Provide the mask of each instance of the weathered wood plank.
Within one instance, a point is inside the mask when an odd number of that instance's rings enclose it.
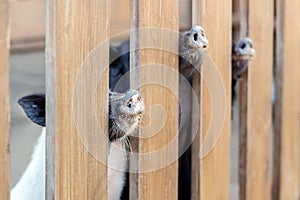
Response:
[[[200,161],[199,154],[201,141],[200,140],[200,121],[197,125],[197,123],[193,123],[191,124],[192,128],[192,130],[198,129],[196,136],[193,141],[192,143],[191,152],[191,199],[195,200],[199,200],[200,198]],[[193,105],[192,114],[192,119],[195,119],[197,115],[201,114],[196,112],[197,108],[201,107],[200,100],[201,93],[200,90],[200,84],[204,84],[203,83],[201,79],[200,73],[195,73],[193,79],[193,90],[198,98],[197,100],[192,101],[192,107]],[[192,0],[192,23],[193,25],[197,24],[201,25],[201,0]],[[192,127],[195,126],[197,127]]]
[[[231,51],[231,19],[232,9],[231,1],[222,2],[218,1],[202,1],[201,14],[201,24],[203,27],[210,43],[210,46],[208,51],[212,59],[215,63],[222,78],[226,95],[226,102],[219,102],[224,103],[226,111],[224,125],[217,142],[211,152],[200,160],[200,199],[229,199],[230,179],[230,156],[229,152],[230,144],[230,130],[231,92],[231,57],[230,59]],[[214,106],[210,104],[215,100],[211,100],[207,85],[203,84],[201,87],[201,140],[203,145],[206,137],[206,132],[210,124],[211,116],[211,108]],[[223,90],[223,88],[218,88],[218,90]]]
[[[237,85],[239,92],[238,102],[239,108],[238,113],[238,139],[239,143],[238,148],[238,172],[239,194],[239,199],[246,199],[247,187],[247,136],[248,114],[247,116],[248,110],[248,104],[247,106],[248,98],[248,71],[245,71],[242,75],[238,85]],[[249,1],[245,0],[241,1],[235,0],[235,12],[237,12],[240,20],[239,23],[239,28],[234,30],[233,39],[236,41],[240,40],[241,38],[249,35]]]
[[[55,121],[55,113],[50,111],[54,111],[56,106],[55,95],[55,90],[56,92],[55,85],[55,72],[56,74],[55,67],[55,57],[56,59],[55,50],[56,39],[55,26],[56,28],[55,19],[56,11],[55,7],[56,7],[55,3],[47,0],[46,19],[47,23],[46,24],[46,46],[45,53],[46,67],[45,71],[47,75],[45,76],[46,96],[46,124],[50,125],[46,127],[46,187],[46,199],[48,200],[55,199],[55,150],[56,152],[55,145],[55,132],[56,128]]]
[[[156,49],[144,49],[139,51],[138,57],[140,68],[140,85],[153,81],[162,83],[160,84],[149,84],[141,87],[140,90],[145,101],[147,115],[144,119],[144,126],[140,127],[139,152],[139,156],[138,195],[138,199],[177,199],[178,176],[177,170],[178,170],[176,158],[178,150],[177,143],[178,145],[178,101],[177,103],[178,87],[178,57],[176,54],[178,46],[178,35],[164,30],[163,32],[155,32],[148,34],[144,31],[139,31],[139,41],[133,46],[143,48],[151,46]],[[169,29],[175,31],[175,33],[179,30],[179,24],[178,1],[172,0],[160,1],[154,0],[148,1],[138,1],[137,5],[136,27],[141,28],[145,28],[150,27],[160,29]],[[164,45],[173,47],[174,54],[158,49]],[[172,140],[175,145],[170,151],[167,147]],[[168,163],[168,159],[175,157],[174,162]],[[173,92],[169,87],[171,83]],[[158,149],[162,152],[157,153]],[[155,70],[152,69],[155,65]],[[159,108],[154,105],[159,105]],[[163,124],[157,123],[162,122]]]
[[[284,1],[276,0],[276,18],[275,25],[276,23],[275,36],[275,51],[274,65],[275,95],[275,99],[273,107],[273,148],[272,179],[272,200],[279,200],[280,196],[280,171],[281,149],[281,139],[282,117],[282,89],[283,67],[283,29]]]
[[[47,184],[54,185],[53,190],[47,192],[47,199],[107,199],[107,168],[105,164],[107,160],[107,141],[108,121],[108,70],[104,71],[108,66],[109,59],[108,55],[109,45],[108,39],[109,35],[110,9],[110,0],[74,1],[63,0],[65,1],[50,1],[47,10],[48,14],[47,29],[47,72],[51,77],[47,78],[47,109],[48,147],[47,158],[47,170],[52,176],[47,176]],[[56,163],[49,168],[49,162]]]
[[[130,26],[131,30],[130,37],[130,49],[132,50],[130,53],[130,69],[136,69],[138,70],[131,70],[130,73],[130,86],[132,89],[137,88],[139,87],[140,83],[139,79],[140,73],[138,69],[139,66],[139,29],[138,31],[139,25],[139,0],[131,0],[130,3]],[[133,137],[130,137],[131,146],[131,150],[133,153],[137,153],[137,156],[133,156],[131,153],[130,162],[130,171],[132,172],[134,168],[136,168],[138,172],[140,168],[135,166],[139,166],[139,159],[138,155],[139,151],[139,138],[137,137],[131,136]],[[130,182],[129,195],[130,199],[139,199],[139,174],[137,173],[130,173]],[[140,133],[138,129],[137,133],[138,137]]]
[[[195,130],[195,128],[198,128],[198,131],[192,143],[191,152],[191,199],[195,200],[199,200],[200,198],[200,161],[199,154],[201,141],[200,134],[200,121],[199,124],[193,123],[192,126],[196,126],[197,127],[192,127],[192,130]],[[200,73],[195,73],[193,81],[193,90],[198,98],[197,101],[192,101],[192,105],[194,109],[192,109],[192,119],[195,119],[194,115],[199,115],[200,113],[195,112],[195,108],[199,108],[200,105],[201,107],[200,98],[201,93],[200,88],[200,84],[204,84],[203,83],[200,78]],[[195,104],[200,104],[198,105],[193,105]]]
[[[256,54],[251,62],[250,62],[248,70],[248,84],[247,115],[247,166],[246,199],[271,199],[271,170],[270,166],[271,162],[271,144],[272,106],[271,98],[272,92],[273,42],[274,5],[273,1],[265,0],[263,1],[249,1],[249,35],[253,41]]]
[[[0,72],[0,109],[1,113],[0,118],[0,130],[1,134],[0,141],[0,178],[1,182],[0,189],[0,199],[9,199],[10,195],[10,171],[9,148],[9,136],[10,118],[9,95],[9,44],[10,40],[9,29],[9,15],[8,0],[1,0],[0,3],[1,6],[0,11]]]
[[[300,2],[296,0],[292,0],[290,1],[282,1],[283,17],[283,36],[284,46],[279,46],[276,48],[283,48],[283,63],[282,95],[281,99],[282,107],[281,115],[282,119],[281,132],[281,150],[280,173],[280,200],[289,199],[300,199],[300,162],[299,157],[300,135],[300,81],[299,77],[300,71],[299,67],[300,63],[299,50],[300,52],[300,24],[299,20],[300,14],[299,15]]]

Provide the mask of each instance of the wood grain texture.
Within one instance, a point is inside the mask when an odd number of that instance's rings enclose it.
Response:
[[[46,126],[46,187],[46,199],[48,200],[55,199],[55,149],[56,151],[55,144],[55,132],[56,128],[55,123],[55,112],[50,112],[55,110],[56,103],[55,98],[55,90],[56,92],[55,83],[55,56],[56,58],[55,51],[55,46],[56,42],[55,33],[55,10],[56,4],[47,0],[46,32],[46,46],[45,53],[46,67],[45,71],[47,75],[45,76],[46,94],[46,125],[48,124],[50,126]]]
[[[133,51],[130,51],[130,69],[138,69],[140,61],[139,56],[139,51],[135,51],[139,49],[139,30],[138,32],[139,24],[139,0],[131,0],[130,3],[130,26],[131,30],[130,39],[130,49]],[[138,199],[139,197],[139,173],[130,173],[130,182],[129,195],[130,199]],[[130,73],[130,85],[131,89],[138,88],[139,88],[140,82],[139,80],[140,76],[140,71],[138,70],[131,70]],[[135,153],[139,153],[139,139],[140,138],[132,136],[134,137],[130,137],[131,147],[131,151]],[[134,157],[131,153],[130,162],[130,171],[134,171],[131,169],[137,168],[137,172],[140,168],[135,166],[139,166],[139,158],[138,156]],[[138,137],[140,133],[138,129],[137,132]]]
[[[210,153],[200,161],[200,199],[229,199],[230,181],[230,131],[231,91],[231,70],[230,66],[231,60],[230,56],[231,54],[231,24],[232,5],[231,1],[222,2],[218,1],[210,1],[202,0],[201,13],[201,24],[205,31],[209,41],[209,49],[208,51],[213,61],[214,61],[223,80],[226,97],[226,115],[224,125],[220,136],[216,144]],[[205,138],[207,130],[209,126],[211,118],[211,108],[212,108],[210,96],[208,91],[207,84],[202,84],[201,89],[201,141]]]
[[[248,133],[247,135],[248,114],[247,116],[248,110],[247,102],[248,98],[248,73],[246,70],[242,75],[238,85],[239,89],[239,114],[238,143],[239,141],[238,150],[238,172],[239,194],[239,198],[242,199],[246,199],[247,189],[247,139]]]
[[[300,69],[299,70],[300,60],[299,54],[300,48],[300,37],[299,39],[300,31],[299,12],[300,2],[296,0],[290,1],[282,1],[284,15],[282,15],[283,19],[283,36],[284,46],[279,48],[283,48],[283,71],[282,94],[282,108],[281,147],[280,177],[280,199],[283,200],[288,199],[295,200],[300,198],[300,162],[299,157],[300,135],[300,81],[299,77]]]
[[[282,118],[282,96],[283,64],[284,48],[283,32],[284,28],[283,24],[284,18],[284,1],[276,0],[276,19],[275,23],[276,27],[275,32],[275,42],[274,59],[275,63],[274,63],[275,97],[275,101],[273,107],[273,148],[272,179],[272,200],[279,200],[280,196],[280,171],[281,149],[281,140]]]
[[[0,0],[0,6],[1,4],[0,13],[0,73],[0,109],[1,113],[0,118],[0,130],[1,134],[0,141],[0,178],[1,182],[0,189],[0,200],[8,200],[10,196],[10,170],[9,147],[9,134],[10,120],[9,97],[9,44],[10,40],[9,23],[8,0]]]
[[[74,1],[66,0],[62,1],[48,1],[47,10],[47,46],[46,50],[47,62],[46,90],[47,96],[47,142],[47,183],[50,188],[47,192],[47,199],[107,199],[107,166],[99,161],[101,159],[107,162],[107,136],[101,139],[102,133],[107,134],[108,128],[108,69],[100,76],[101,70],[108,66],[109,59],[108,55],[109,43],[100,43],[107,40],[109,36],[110,10],[110,0]],[[99,131],[98,125],[103,129]],[[101,48],[96,46],[102,44]]]
[[[199,124],[197,124],[193,123],[192,126],[196,126],[198,129],[198,131],[192,143],[192,145],[191,152],[192,150],[191,159],[191,199],[195,200],[199,200],[200,198],[200,161],[199,154],[201,141],[200,134],[200,121]],[[194,115],[199,115],[199,113],[195,112],[195,108],[199,108],[199,106],[201,106],[201,102],[199,101],[201,93],[200,88],[200,84],[204,84],[203,83],[200,78],[200,73],[195,73],[193,79],[193,90],[198,98],[198,100],[192,102],[192,105],[194,109],[192,109],[192,119],[195,119]],[[200,105],[195,105],[194,105],[195,103]],[[193,131],[195,127],[192,127]]]
[[[238,139],[239,143],[238,156],[238,172],[239,194],[239,199],[246,199],[247,191],[247,142],[248,116],[248,71],[246,70],[242,75],[238,85],[237,85],[239,92],[238,102],[239,106],[238,115]],[[243,37],[249,36],[249,0],[244,0],[240,1],[236,0],[234,2],[235,12],[237,12],[240,20],[239,23],[239,28],[233,32],[234,41],[239,41]]]
[[[201,141],[200,140],[200,121],[199,124],[193,123],[190,125],[192,126],[196,126],[198,129],[196,136],[193,141],[191,151],[192,151],[191,156],[191,199],[195,200],[199,200],[200,198],[200,161],[199,154]],[[197,108],[201,107],[201,102],[198,100],[200,100],[201,92],[200,90],[201,88],[200,84],[203,84],[200,74],[201,73],[195,73],[193,79],[193,90],[198,98],[197,101],[192,101],[192,107],[193,105],[192,114],[192,119],[195,119],[197,115],[199,115],[200,114],[196,112]],[[201,25],[201,0],[192,0],[192,23],[193,25],[197,24]],[[193,131],[196,127],[191,127]],[[200,105],[194,105],[195,103]]]
[[[152,80],[161,81],[162,84],[149,84],[141,87],[140,90],[145,101],[146,109],[146,114],[143,125],[140,129],[139,150],[139,173],[138,182],[139,180],[138,191],[139,199],[177,199],[178,175],[178,163],[176,160],[165,165],[165,161],[169,160],[172,156],[176,158],[178,150],[178,136],[177,132],[178,128],[178,72],[178,54],[174,54],[157,49],[163,44],[174,47],[173,51],[177,52],[178,46],[178,34],[175,38],[167,32],[167,36],[161,32],[157,32],[153,35],[142,34],[141,31],[139,37],[139,48],[150,46],[155,49],[139,50],[139,62],[140,66],[150,64],[150,66],[140,67],[140,81],[146,83]],[[149,1],[139,1],[138,6],[137,27],[142,28],[152,27],[153,28],[166,28],[177,32],[179,29],[179,24],[178,1],[172,0],[151,0]],[[173,139],[175,147],[170,150],[165,149]],[[175,94],[168,88],[168,84],[172,84]],[[163,122],[162,129],[157,129],[159,125],[158,121]],[[174,74],[169,74],[167,68],[159,64],[167,66]],[[154,153],[158,150],[162,150],[160,154]],[[164,167],[158,170],[157,165]],[[151,66],[156,66],[155,72]],[[159,104],[158,110],[154,107]],[[162,116],[166,116],[165,121]]]
[[[272,92],[273,42],[274,6],[273,1],[266,0],[262,1],[249,1],[249,36],[253,41],[256,54],[251,62],[250,62],[248,70],[248,80],[247,123],[247,183],[246,199],[256,200],[257,199],[271,199],[271,144],[272,106],[271,98]]]

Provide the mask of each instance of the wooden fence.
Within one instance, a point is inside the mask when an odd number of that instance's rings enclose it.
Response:
[[[0,130],[1,134],[0,141],[0,179],[2,180],[2,184],[0,186],[0,199],[6,199],[9,197],[10,181],[10,174],[9,145],[9,125],[10,121],[9,98],[9,44],[9,27],[8,6],[8,2],[5,0],[1,0],[0,3],[1,7],[0,8],[0,64],[0,109],[1,113],[0,118]]]
[[[177,40],[162,41],[163,35],[146,40],[137,29],[150,27],[178,31],[182,27],[189,27],[193,24],[201,24],[205,31],[210,44],[208,52],[217,67],[224,84],[226,112],[225,119],[221,135],[213,149],[208,155],[200,159],[199,150],[211,123],[212,111],[212,102],[208,87],[198,76],[194,77],[193,87],[200,100],[200,128],[192,146],[192,180],[191,191],[192,199],[234,199],[231,189],[230,173],[237,173],[239,178],[239,199],[282,199],[300,199],[300,157],[299,153],[300,115],[300,48],[300,0],[235,0],[229,1],[209,0],[193,0],[181,2],[177,0],[150,0],[146,1],[130,0],[130,26],[133,30],[130,35],[132,50],[153,42],[152,47],[159,47],[164,42],[170,45],[178,45]],[[107,199],[107,166],[96,159],[88,150],[78,135],[73,113],[73,92],[81,65],[98,44],[102,44],[100,58],[93,61],[96,67],[87,73],[98,74],[109,65],[109,42],[112,5],[110,0],[68,1],[47,0],[46,51],[47,143],[47,199]],[[0,0],[0,130],[1,134],[0,141],[0,199],[9,199],[9,105],[8,101],[9,93],[8,79],[9,37],[8,0]],[[130,199],[178,199],[178,162],[176,161],[161,169],[149,172],[141,170],[152,164],[138,157],[129,164],[138,166],[142,173],[131,173],[130,178]],[[157,136],[145,139],[140,139],[133,144],[133,151],[141,153],[152,151],[166,145],[173,139],[178,143],[177,135],[178,127],[178,105],[176,97],[178,90],[175,86],[175,96],[170,94],[168,90],[157,85],[151,85],[140,89],[145,100],[148,114],[152,105],[159,104],[163,106],[168,117],[164,126]],[[251,37],[254,43],[256,54],[247,71],[242,77],[239,84],[238,112],[231,113],[231,42],[245,36]],[[142,49],[131,53],[131,68],[151,63],[166,65],[178,72],[178,55],[155,49]],[[108,69],[102,75],[100,80],[88,75],[85,80],[87,86],[99,83],[94,88],[97,94],[97,105],[92,105],[101,118],[100,125],[106,132],[108,124]],[[131,73],[131,87],[139,86],[141,80],[151,80],[153,74],[145,68]],[[234,142],[238,142],[238,171],[231,170],[233,159],[230,154],[230,147]],[[174,85],[178,85],[178,78],[170,76],[158,69],[159,80],[167,82],[171,80]],[[180,17],[183,6],[191,11],[184,14],[190,17],[192,24],[185,24]],[[153,157],[151,162],[158,163],[168,159],[170,152],[164,152],[158,157]],[[274,106],[271,102],[273,81],[276,97]],[[238,141],[231,140],[232,132],[238,132]],[[95,119],[89,125],[92,131],[98,125]],[[104,143],[100,151],[106,155],[107,144]],[[82,106],[80,112],[85,113],[90,104]],[[141,129],[139,135],[148,135],[147,131]],[[234,123],[238,123],[238,131],[231,127]],[[152,122],[147,116],[145,124]],[[239,116],[231,119],[232,114]],[[93,135],[86,139],[92,140]]]

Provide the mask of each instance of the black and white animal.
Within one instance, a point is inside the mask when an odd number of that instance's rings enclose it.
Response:
[[[135,131],[142,119],[145,109],[143,99],[138,91],[133,90],[123,93],[109,92],[109,144],[108,167],[108,200],[116,200],[120,199],[125,182],[125,172],[128,166],[128,155],[127,151],[130,146],[128,138]],[[19,181],[11,191],[11,200],[40,200],[45,199],[45,139],[46,135],[44,127],[36,144],[30,163]],[[45,95],[30,95],[19,99],[18,103],[22,106],[27,116],[34,122],[41,126],[45,127]]]
[[[255,54],[255,50],[253,46],[253,42],[252,42],[251,38],[246,37],[241,39],[238,43],[233,42],[232,47],[232,103],[235,98],[236,94],[235,93],[235,87],[241,76],[243,72],[247,69],[249,61],[252,59]]]

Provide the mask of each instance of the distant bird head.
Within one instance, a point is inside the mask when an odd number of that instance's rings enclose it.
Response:
[[[243,38],[237,43],[233,43],[232,48],[232,79],[236,81],[247,68],[249,62],[255,54],[255,50],[253,46],[253,43],[251,39],[247,37],[244,38]]]
[[[246,59],[250,60],[255,54],[255,49],[253,47],[253,43],[251,39],[247,37],[243,38],[238,42],[238,43],[234,45],[232,52],[233,56],[233,59]]]
[[[186,78],[190,77],[194,73],[195,69],[199,70],[203,62],[203,57],[206,52],[208,48],[208,40],[206,36],[203,28],[199,25],[195,25],[188,31],[181,33],[179,39],[179,49],[180,63],[179,70],[182,75]]]

